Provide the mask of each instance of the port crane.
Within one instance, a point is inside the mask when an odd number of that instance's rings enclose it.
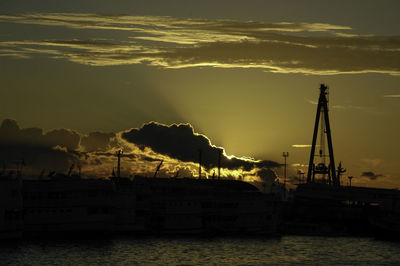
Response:
[[[322,176],[323,181],[327,182],[331,185],[338,187],[340,186],[340,175],[346,171],[341,167],[341,163],[337,175],[336,172],[332,141],[329,116],[328,113],[328,87],[322,83],[320,86],[320,93],[318,103],[313,136],[307,175],[307,183],[315,183],[315,176],[318,175]],[[315,155],[316,145],[318,134],[320,130],[320,137],[319,154]],[[316,156],[321,157],[323,161],[317,164],[315,164],[314,160]],[[325,144],[325,140],[327,140],[328,148],[328,155],[325,154],[324,148]],[[326,158],[329,158],[329,165],[326,164]],[[326,176],[328,176],[328,180],[324,180]]]

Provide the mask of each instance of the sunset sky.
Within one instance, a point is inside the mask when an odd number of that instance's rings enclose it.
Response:
[[[198,148],[204,150],[205,174],[211,176],[215,169],[218,151],[224,147],[223,175],[251,179],[270,174],[266,169],[272,169],[281,177],[284,171],[276,165],[283,163],[282,152],[289,152],[289,175],[294,176],[299,169],[306,170],[311,142],[320,83],[325,83],[329,88],[329,105],[336,164],[341,161],[354,185],[400,188],[399,136],[400,94],[400,2],[395,0],[330,1],[206,0],[86,1],[6,1],[0,1],[0,124],[1,161],[11,161],[23,158],[32,174],[38,174],[42,169],[64,171],[71,163],[80,164],[85,174],[108,176],[115,163],[115,151],[124,149],[123,171],[125,175],[148,174],[155,170],[159,160],[165,160],[160,175],[171,176],[180,168],[180,176],[197,175]]]

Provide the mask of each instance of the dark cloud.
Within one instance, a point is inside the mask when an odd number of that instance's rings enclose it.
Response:
[[[138,129],[133,129],[121,133],[122,140],[114,133],[94,132],[84,135],[69,129],[57,129],[46,132],[40,128],[20,128],[15,120],[7,119],[0,124],[0,162],[3,161],[9,169],[16,167],[16,162],[24,161],[26,165],[24,172],[30,174],[37,175],[43,170],[66,173],[72,164],[78,167],[86,174],[90,176],[107,176],[116,164],[116,151],[123,148],[126,152],[122,154],[125,173],[153,174],[155,168],[154,163],[158,163],[162,157],[165,161],[163,168],[166,176],[174,176],[179,168],[186,169],[178,175],[192,176],[198,169],[192,163],[198,163],[200,149],[202,153],[202,165],[208,170],[218,165],[218,155],[221,151],[221,166],[224,168],[242,170],[242,175],[255,175],[259,169],[280,166],[276,163],[271,161],[260,161],[232,156],[226,156],[223,148],[214,146],[206,136],[195,133],[191,125],[183,124],[169,126],[153,122],[149,123]],[[238,177],[238,174],[223,172],[224,177]],[[139,149],[133,148],[128,143],[134,143]],[[268,172],[258,172],[265,176],[272,173]]]
[[[21,139],[22,142],[28,145],[35,146],[44,146],[45,144],[45,138],[43,134],[43,129],[39,128],[24,128],[26,129],[22,129],[19,131]]]
[[[46,146],[50,145],[45,141],[45,138],[43,134],[43,130],[39,128],[30,128],[20,129],[19,125],[18,125],[17,121],[10,119],[4,119],[0,126],[0,142],[3,146],[6,145],[15,145],[19,146],[23,145],[32,146]]]
[[[138,129],[132,129],[122,134],[122,138],[129,142],[133,143],[140,147],[149,147],[154,151],[185,162],[193,162],[197,163],[199,160],[199,150],[202,150],[202,165],[208,169],[217,167],[218,155],[224,149],[212,145],[209,139],[203,135],[195,133],[191,125],[187,124],[174,124],[169,126],[154,122],[151,122]],[[279,165],[271,161],[256,161],[233,157],[230,159],[224,155],[221,156],[221,166],[225,168],[234,169],[242,168],[248,171],[255,167],[275,167]]]
[[[258,171],[257,174],[260,178],[263,181],[268,184],[271,184],[276,181],[277,177],[278,178],[275,172],[271,169],[262,169]]]
[[[76,132],[68,129],[56,129],[48,132],[44,136],[49,146],[53,147],[56,146],[66,147],[69,151],[77,150],[79,146],[80,139],[80,135]]]
[[[90,152],[99,151],[105,151],[109,149],[110,147],[110,143],[111,139],[115,137],[115,133],[90,132],[88,136],[85,136],[81,138],[80,146],[86,151]]]
[[[375,174],[374,172],[368,171],[367,172],[363,172],[361,175],[361,177],[366,177],[370,179],[371,180],[375,180],[380,177],[381,177],[385,176],[381,174]]]
[[[60,147],[67,147],[71,148],[76,146],[76,142],[71,143],[69,132],[59,131],[54,132],[48,136],[43,134],[43,130],[38,128],[20,129],[16,121],[9,119],[5,119],[0,126],[0,160],[3,161],[7,168],[16,168],[17,163],[25,162],[27,168],[34,172],[37,172],[43,169],[54,170],[60,172],[65,172],[73,162],[77,160],[76,154],[67,152],[61,149],[54,149],[52,145]],[[67,139],[62,139],[61,136],[67,136]]]
[[[147,156],[142,156],[142,159],[149,162],[160,162],[161,160],[160,159]]]
[[[9,141],[15,141],[18,139],[20,131],[20,129],[16,121],[11,119],[4,119],[0,127],[0,139],[4,142]]]

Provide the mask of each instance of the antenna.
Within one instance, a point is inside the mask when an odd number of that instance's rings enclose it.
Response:
[[[156,178],[156,176],[163,162],[163,161],[162,159],[157,167],[155,172],[153,178]]]
[[[69,169],[68,176],[71,176],[72,171],[75,165],[74,164],[73,162]]]
[[[221,159],[222,149],[219,149],[218,156],[218,180],[220,180],[220,175],[221,163]]]
[[[287,158],[289,155],[289,153],[287,152],[283,152],[284,161],[285,161],[284,164],[284,187],[286,190],[286,164],[287,166],[286,162]]]
[[[180,170],[179,168],[176,173],[174,178],[177,178],[179,174]]]
[[[202,158],[202,150],[200,149],[198,150],[199,154],[199,179],[201,179],[201,174],[202,176],[201,172]]]
[[[342,168],[342,164],[340,161],[337,171],[337,179],[340,184],[340,178],[342,175],[342,174],[346,172],[346,169]]]
[[[57,173],[54,171],[52,171],[48,173],[48,177],[52,177]]]

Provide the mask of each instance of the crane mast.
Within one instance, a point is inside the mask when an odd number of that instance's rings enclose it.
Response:
[[[328,112],[328,102],[327,97],[328,91],[328,87],[321,83],[320,89],[320,93],[318,103],[313,136],[307,175],[307,183],[315,182],[315,174],[322,175],[323,179],[328,174],[328,183],[334,186],[340,186],[340,175],[336,176],[336,172],[331,133],[330,124]],[[314,163],[317,138],[319,129],[320,129],[321,138],[320,141],[321,142],[319,156],[323,158],[323,162],[316,165]],[[327,141],[329,154],[325,155],[324,147],[324,143],[325,137]],[[326,159],[327,155],[329,158],[329,163],[327,167],[326,163]]]

